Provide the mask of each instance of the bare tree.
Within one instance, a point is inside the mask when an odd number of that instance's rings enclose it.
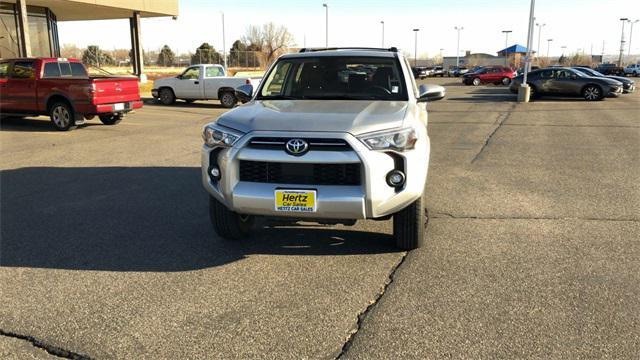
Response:
[[[272,22],[260,26],[249,26],[246,31],[243,41],[246,45],[262,52],[267,65],[275,60],[276,57],[281,54],[294,43],[294,37],[285,26],[279,26]]]

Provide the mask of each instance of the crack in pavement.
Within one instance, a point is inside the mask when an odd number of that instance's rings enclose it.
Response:
[[[619,222],[640,222],[640,219],[630,218],[601,218],[579,217],[544,217],[546,216],[538,217],[530,217],[508,216],[484,216],[462,215],[454,215],[450,213],[441,212],[431,214],[431,218],[436,219],[461,219],[484,220],[567,220],[590,221]]]
[[[346,354],[351,346],[355,337],[361,328],[365,319],[370,311],[374,308],[381,299],[387,290],[390,285],[394,282],[394,277],[396,272],[404,262],[409,252],[405,252],[397,264],[392,268],[382,289],[364,310],[357,315],[357,320],[355,329],[352,330],[342,347],[340,352],[335,358],[336,360],[343,359]]]
[[[493,136],[502,125],[511,115],[517,104],[513,104],[507,111],[500,114],[494,123],[494,124],[498,124],[494,128],[486,138],[481,148],[471,161],[472,164],[478,159],[488,145]]]
[[[28,335],[24,335],[6,331],[0,329],[0,335],[7,337],[14,338],[30,342],[33,346],[42,349],[48,353],[55,356],[68,359],[79,360],[92,360],[89,356],[84,355],[73,352],[59,347],[44,343],[43,341],[39,340],[34,337]]]

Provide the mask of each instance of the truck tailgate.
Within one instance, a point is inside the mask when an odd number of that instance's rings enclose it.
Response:
[[[92,77],[91,80],[94,85],[94,93],[93,102],[95,105],[128,102],[140,100],[138,81],[138,79],[134,77]]]

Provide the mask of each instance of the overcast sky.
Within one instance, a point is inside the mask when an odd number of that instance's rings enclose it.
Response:
[[[505,46],[505,37],[501,30],[511,30],[509,45],[516,43],[526,45],[527,26],[530,0],[329,0],[329,46],[380,46],[382,38],[382,19],[385,23],[385,46],[395,46],[413,53],[414,45],[413,28],[418,28],[418,54],[438,55],[442,47],[444,56],[455,56],[457,33],[453,26],[462,26],[460,49],[494,54]],[[245,33],[248,24],[259,25],[270,21],[286,26],[294,35],[299,46],[303,46],[305,39],[307,47],[320,47],[325,45],[325,12],[322,1],[296,0],[239,0],[227,1],[195,0],[179,0],[179,16],[176,21],[169,18],[146,18],[142,20],[142,39],[145,50],[155,50],[167,43],[174,51],[183,52],[192,51],[203,42],[208,42],[218,49],[222,49],[222,33],[221,10],[225,15],[226,48]],[[620,49],[621,17],[640,19],[640,0],[536,0],[536,21],[547,24],[542,29],[541,53],[546,55],[548,38],[552,38],[550,55],[560,55],[562,46],[567,46],[567,54],[582,49],[587,53],[601,54],[604,40],[606,54],[616,54]],[[72,43],[82,47],[94,43],[106,49],[131,47],[127,20],[111,20],[84,22],[59,22],[60,40],[62,44]],[[640,54],[640,22],[635,26],[631,53]],[[538,44],[537,26],[532,48],[536,51]],[[629,36],[629,25],[625,30],[626,41]],[[625,55],[628,50],[628,42],[625,46]]]

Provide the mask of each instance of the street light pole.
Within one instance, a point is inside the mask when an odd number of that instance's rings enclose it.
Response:
[[[522,87],[527,88],[528,86],[527,82],[528,74],[530,69],[531,55],[531,45],[533,34],[533,27],[535,20],[534,16],[535,12],[535,0],[531,0],[529,22],[528,26],[527,47],[527,53],[525,61],[524,72]],[[529,101],[528,96],[528,90],[524,98],[525,103]]]
[[[417,36],[419,29],[415,28],[417,29],[413,29],[414,33],[415,40],[414,57],[414,67],[417,67]]]
[[[620,67],[622,66],[624,47],[624,27],[625,23],[630,19],[627,18],[620,18],[620,20],[622,23],[622,29],[621,38],[620,51],[619,55],[618,66]]]
[[[225,27],[224,16],[224,12],[221,12],[222,18],[222,32],[223,60],[223,68],[225,69],[225,73],[227,69],[226,52],[225,35]]]
[[[384,44],[385,28],[385,23],[384,21],[380,21],[380,22],[382,26],[382,48],[384,48]]]
[[[325,19],[325,48],[328,48],[328,32],[329,34],[328,25],[328,4],[324,3],[323,6],[326,10]]]
[[[631,45],[633,29],[633,25],[638,22],[640,21],[640,20],[636,20],[634,21],[630,21],[630,30],[629,41],[629,45],[628,56],[632,55],[631,54]]]
[[[554,40],[552,39],[547,39],[548,44],[547,53],[547,60],[549,59],[550,45],[550,43]]]
[[[457,41],[456,60],[456,67],[459,67],[459,62],[460,50],[459,52],[460,46],[460,31],[464,29],[461,25],[460,27],[457,26],[453,28],[456,30],[457,30]]]
[[[505,66],[509,65],[508,64],[508,58],[506,50],[508,47],[508,40],[509,34],[513,31],[511,30],[504,30],[501,32],[505,34],[505,55],[504,53],[505,61]]]
[[[538,26],[538,42],[536,54],[536,57],[539,57],[540,51],[540,44],[542,28],[547,25],[546,24],[546,23],[541,24],[537,23],[536,22],[536,26]]]

